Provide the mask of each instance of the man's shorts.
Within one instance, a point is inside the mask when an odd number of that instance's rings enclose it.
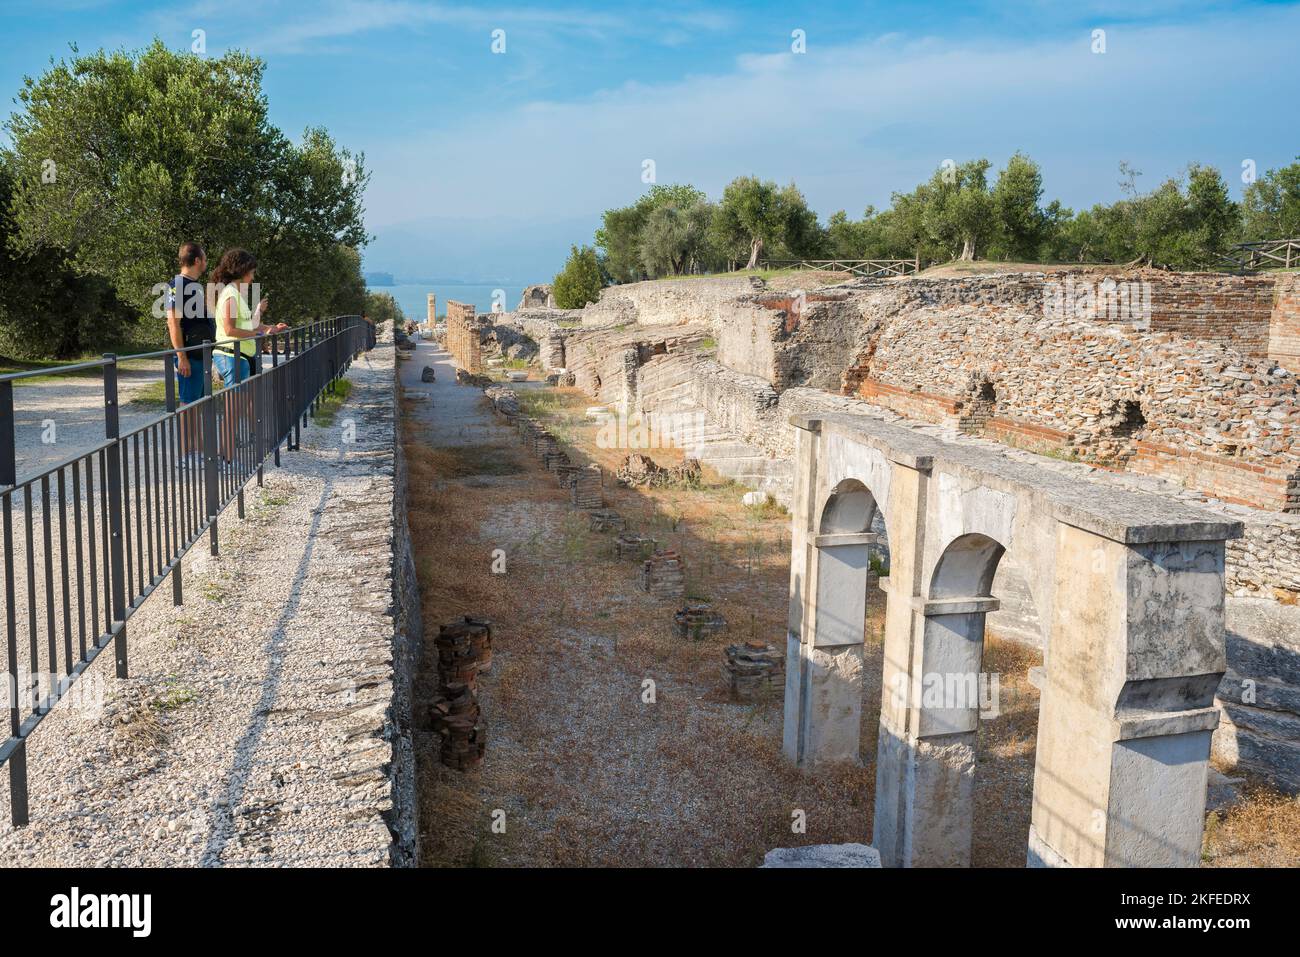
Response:
[[[213,351],[213,359],[216,370],[221,376],[226,387],[230,388],[249,379],[250,378],[248,358],[241,355],[238,359],[238,383],[236,379],[236,369],[235,356],[229,353]]]
[[[204,391],[202,352],[195,351],[188,354],[192,373],[188,376],[181,375],[177,369],[178,396],[180,404],[185,404],[197,401],[203,397]],[[174,357],[174,364],[179,365],[178,357]]]

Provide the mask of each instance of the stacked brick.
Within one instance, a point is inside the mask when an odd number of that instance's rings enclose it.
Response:
[[[784,660],[774,647],[763,643],[745,642],[744,644],[728,646],[724,651],[723,676],[732,697],[738,700],[751,700],[777,692],[784,680]]]
[[[468,685],[456,684],[447,687],[445,696],[432,706],[433,727],[442,739],[440,761],[443,765],[458,771],[468,771],[480,765],[485,752],[486,736],[481,720],[481,710],[474,692]]]
[[[684,563],[680,555],[674,550],[666,550],[652,555],[643,562],[641,573],[641,588],[657,599],[668,601],[679,601],[684,597],[685,591]]]
[[[674,614],[673,635],[680,640],[702,641],[720,634],[727,628],[725,618],[707,603],[691,603]]]
[[[1268,356],[1293,373],[1300,374],[1300,273],[1287,273],[1276,276],[1274,295],[1268,350]]]
[[[602,474],[599,466],[592,464],[573,473],[573,483],[570,489],[571,502],[574,507],[581,509],[598,509],[604,506],[602,483]]]
[[[487,620],[465,616],[440,628],[434,644],[437,650],[440,685],[438,698],[430,708],[431,725],[442,739],[439,761],[446,766],[461,771],[468,770],[480,764],[485,753],[486,733],[481,721],[481,712],[476,695],[477,675],[490,670],[492,659],[491,628]]]
[[[448,299],[446,321],[446,347],[452,355],[457,367],[472,375],[482,374],[484,370],[481,347],[480,330],[473,306]]]

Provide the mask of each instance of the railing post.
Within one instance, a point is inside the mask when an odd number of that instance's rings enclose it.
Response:
[[[3,541],[6,558],[4,562],[4,579],[6,603],[7,691],[9,702],[11,736],[17,739],[21,728],[21,716],[17,691],[18,659],[17,640],[16,604],[13,555],[12,496],[7,490],[3,495]],[[11,490],[16,483],[15,424],[12,381],[0,382],[0,487]],[[11,819],[14,826],[25,826],[29,820],[25,742],[20,740],[8,760],[10,788]]]
[[[168,415],[175,417],[177,412],[176,364],[174,355],[169,354],[164,358],[165,372],[165,410]],[[174,606],[183,606],[182,560],[178,556],[171,573]],[[177,480],[176,468],[180,466],[181,459],[177,457],[173,463],[173,474],[167,475],[165,481],[160,482],[160,495]],[[175,420],[178,427],[174,430],[179,446],[176,450],[177,456],[184,455],[183,442],[180,438],[182,422]],[[183,538],[179,531],[180,515],[174,516],[178,531],[176,537],[177,543],[183,543]],[[169,435],[174,431],[170,429],[166,430]]]
[[[255,457],[257,462],[257,486],[263,488],[265,450],[264,446],[263,415],[263,397],[265,380],[261,374],[262,351],[263,339],[257,338],[257,359],[259,371],[254,377],[250,366],[250,375],[252,382],[250,389],[250,400],[253,404],[252,413],[254,432],[253,440]]]
[[[217,515],[219,499],[218,478],[218,455],[216,403],[212,387],[212,376],[210,372],[204,378],[204,409],[202,420],[204,459],[204,474],[205,506],[209,523],[210,541],[210,555],[215,556],[219,554],[218,523]],[[212,369],[213,343],[205,342],[203,350],[204,369]]]
[[[243,429],[244,407],[243,380],[241,374],[241,367],[243,358],[242,347],[242,340],[237,340],[234,344],[235,397],[231,404],[234,410],[232,426],[228,431],[232,446],[230,452],[234,470],[234,478],[237,483],[237,515],[242,521],[245,517],[244,483],[240,474],[241,442]]]
[[[268,390],[268,396],[273,405],[272,414],[272,423],[274,446],[274,463],[278,468],[281,464],[281,454],[280,445],[283,438],[282,426],[283,422],[283,404],[278,393],[283,393],[282,382],[282,376],[279,370],[279,347],[278,334],[273,334],[271,338],[271,359],[272,363],[271,386]]]
[[[299,406],[305,393],[306,384],[305,377],[305,365],[303,359],[307,337],[310,329],[297,331],[297,343],[295,351],[296,359],[294,381],[294,401],[291,411],[294,417],[294,449],[299,451],[301,443],[301,428],[305,423],[305,410],[300,410]]]
[[[110,566],[113,622],[120,625],[115,641],[116,676],[120,678],[128,678],[125,577],[123,549],[123,499],[119,412],[117,356],[105,353],[104,380],[105,426],[108,497],[108,517],[110,536]]]

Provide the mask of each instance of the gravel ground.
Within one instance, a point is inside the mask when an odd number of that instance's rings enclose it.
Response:
[[[246,520],[229,507],[221,518],[221,556],[213,559],[201,542],[184,559],[185,606],[173,608],[166,585],[148,599],[128,624],[131,678],[116,680],[111,661],[98,659],[82,681],[88,691],[101,690],[103,701],[64,699],[27,742],[31,825],[16,829],[9,825],[8,776],[0,776],[0,865],[228,865],[388,865],[392,840],[383,816],[391,809],[389,708],[392,692],[391,546],[392,542],[393,356],[391,339],[353,364],[353,394],[329,428],[314,424],[303,432],[303,450],[283,455],[284,469],[267,468],[264,488],[248,487]],[[76,437],[96,441],[95,379],[58,394],[34,384],[15,397],[26,405],[60,409],[58,460]],[[28,439],[23,447],[29,463],[42,453]],[[354,424],[356,444],[341,441]]]
[[[104,393],[102,375],[67,375],[38,380],[14,388],[15,434],[17,469],[19,478],[93,448],[104,440]],[[119,371],[119,430],[124,433],[156,419],[163,413],[155,404],[139,401],[142,392],[164,379],[157,363],[132,363]]]

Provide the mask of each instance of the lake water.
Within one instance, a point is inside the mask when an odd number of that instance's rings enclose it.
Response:
[[[368,291],[392,294],[408,319],[423,323],[427,316],[427,295],[432,292],[437,298],[437,312],[439,316],[445,315],[447,299],[474,305],[477,312],[489,312],[493,310],[494,297],[502,297],[502,308],[508,311],[517,308],[524,286],[514,284],[487,284],[483,285],[442,283],[426,284],[401,284],[373,287]]]

